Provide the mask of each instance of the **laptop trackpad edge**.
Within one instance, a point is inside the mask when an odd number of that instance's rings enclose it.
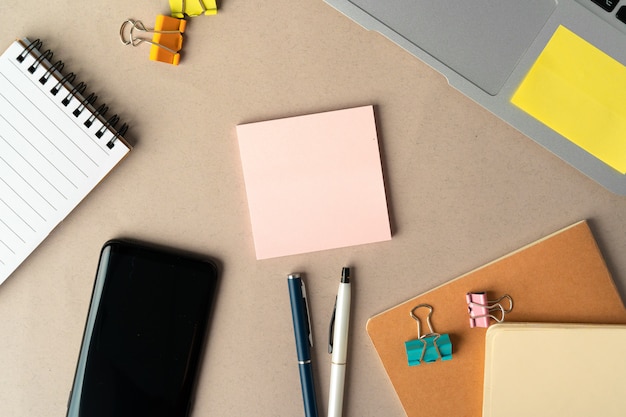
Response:
[[[415,46],[421,49],[493,97],[499,92],[523,55],[541,30],[556,7],[556,0],[471,0],[454,0],[442,1],[420,0],[349,0],[354,4],[391,30]]]

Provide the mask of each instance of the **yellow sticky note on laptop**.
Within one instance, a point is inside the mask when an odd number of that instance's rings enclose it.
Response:
[[[511,99],[512,103],[524,111],[621,173],[626,175],[626,107],[624,103],[626,96],[626,70],[625,66],[563,26],[559,26],[550,40]]]

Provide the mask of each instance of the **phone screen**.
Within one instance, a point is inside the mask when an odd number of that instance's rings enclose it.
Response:
[[[68,417],[121,417],[126,416],[183,417],[188,415],[211,305],[214,299],[217,283],[217,268],[211,260],[197,259],[122,241],[110,241],[103,247],[97,273],[73,386],[68,405]]]

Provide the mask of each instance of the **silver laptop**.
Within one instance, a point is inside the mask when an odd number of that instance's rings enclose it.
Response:
[[[572,137],[559,128],[567,129],[567,122],[543,119],[540,109],[535,113],[512,103],[512,98],[522,87],[527,91],[525,81],[560,27],[566,27],[569,33],[598,49],[617,64],[616,74],[607,74],[607,79],[614,76],[626,84],[626,72],[620,72],[626,62],[626,0],[324,0],[367,29],[376,30],[444,75],[451,85],[611,191],[626,196],[626,176],[623,169],[582,145],[576,131]],[[626,150],[626,131],[620,131],[618,135]],[[618,145],[612,153],[623,154]],[[601,141],[604,137],[592,137],[591,141]],[[621,108],[626,108],[626,95],[621,104]],[[558,100],[552,106],[560,107]],[[588,123],[598,123],[595,118]],[[555,46],[557,53],[563,53]]]

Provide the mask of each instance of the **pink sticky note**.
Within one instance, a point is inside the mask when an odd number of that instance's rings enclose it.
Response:
[[[389,240],[391,234],[373,108],[373,106],[356,108],[247,124],[236,126],[257,259],[262,259]]]

